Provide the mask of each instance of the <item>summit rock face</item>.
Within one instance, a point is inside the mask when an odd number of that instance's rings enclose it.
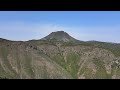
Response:
[[[39,40],[22,41],[12,41],[0,38],[0,79],[2,78],[15,79],[120,79],[120,44],[111,43],[95,41],[90,41],[86,42],[82,41],[80,42],[77,40],[71,37],[70,35],[63,31],[59,31],[57,32],[53,32],[47,36]]]

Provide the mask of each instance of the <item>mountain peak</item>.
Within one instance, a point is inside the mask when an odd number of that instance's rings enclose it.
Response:
[[[63,31],[55,31],[57,32],[52,32],[55,33],[66,33]]]
[[[62,31],[57,31],[55,32],[50,33],[53,34],[63,35],[68,34],[66,32]]]
[[[61,41],[67,42],[71,41],[75,42],[73,41],[78,41],[72,37],[67,33],[63,31],[55,31],[57,32],[53,32],[51,33],[47,36],[41,39],[42,40],[48,40]]]

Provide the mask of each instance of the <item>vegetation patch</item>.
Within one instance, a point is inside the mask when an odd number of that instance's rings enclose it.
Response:
[[[106,69],[104,65],[104,62],[102,60],[95,58],[94,57],[93,62],[96,66],[97,67],[97,71],[95,75],[95,78],[98,79],[111,79],[111,74],[107,74]]]
[[[79,59],[80,61],[80,56],[78,54],[74,53],[69,53],[67,56],[67,63],[65,64],[65,68],[69,73],[70,71],[70,74],[74,77],[72,78],[77,78],[78,77],[77,74],[79,68],[78,63]]]
[[[27,75],[30,75],[30,77],[34,78],[34,74],[32,70],[31,64],[32,58],[30,52],[28,56],[28,54],[26,51],[25,56],[24,64],[25,68],[24,66],[25,71],[29,74]]]
[[[7,74],[6,72],[7,77],[8,75],[9,72],[9,75],[11,78],[16,78],[17,77],[16,73],[12,68],[12,67],[9,62],[7,57],[8,55],[8,49],[4,47],[1,47],[0,49],[2,57],[3,60],[2,60],[4,67],[5,65],[6,71],[7,72],[8,72]]]

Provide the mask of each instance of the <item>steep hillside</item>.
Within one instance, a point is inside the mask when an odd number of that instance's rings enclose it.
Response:
[[[82,44],[74,45],[58,43],[51,45],[45,43],[44,45],[42,41],[41,45],[39,42],[38,47],[41,50],[49,57],[60,65],[67,71],[71,74],[73,78],[81,78],[94,79],[98,78],[102,79],[106,78],[104,79],[120,78],[120,72],[119,68],[120,62],[120,57],[116,57],[114,53],[109,50],[101,48],[95,46],[83,45]]]
[[[11,42],[7,41],[9,42],[0,42],[0,73],[0,77],[3,78],[8,78],[13,79],[17,78],[24,79],[32,79],[36,78],[43,79],[50,79],[55,78],[55,79],[59,78],[63,79],[68,78],[72,78],[70,74],[63,69],[65,68],[63,68],[56,63],[54,62],[48,57],[34,46],[30,45],[26,43],[20,42]]]

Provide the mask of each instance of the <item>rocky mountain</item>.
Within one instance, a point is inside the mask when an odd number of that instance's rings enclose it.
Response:
[[[70,35],[63,31],[59,31],[57,32],[53,32],[47,36],[39,40],[32,40],[24,42],[22,41],[12,41],[0,38],[0,78],[16,79],[120,79],[120,44],[103,42],[94,41],[90,41],[86,42],[77,40],[71,37]]]
[[[56,31],[58,32],[53,32],[51,33],[47,36],[41,39],[41,40],[45,40],[49,41],[47,40],[53,41],[57,41],[70,42],[75,42],[79,40],[77,40],[69,35],[69,34],[63,31]]]

